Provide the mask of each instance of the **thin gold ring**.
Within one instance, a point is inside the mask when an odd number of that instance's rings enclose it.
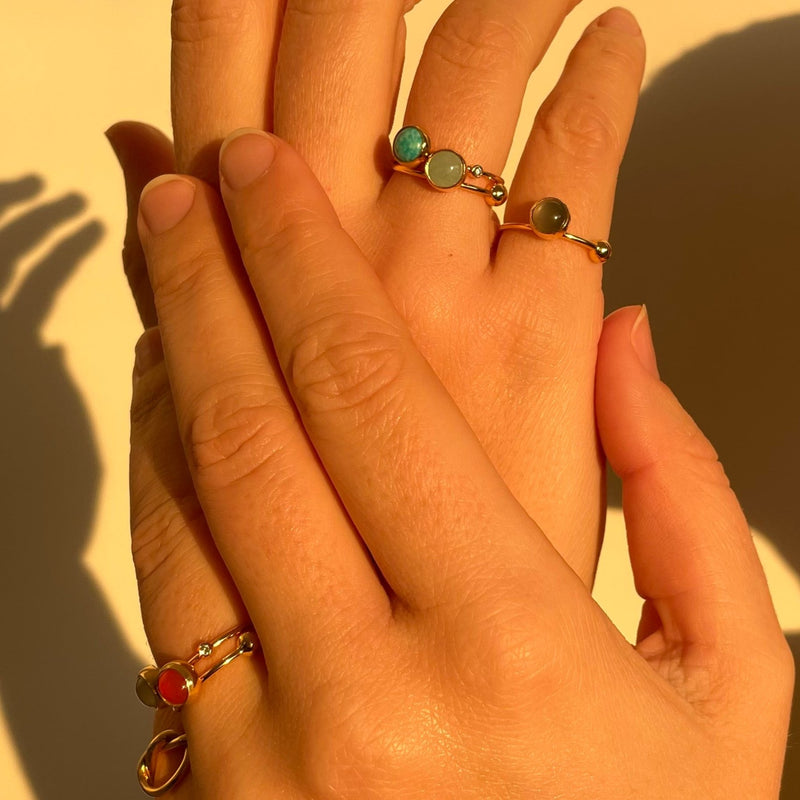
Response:
[[[532,232],[540,238],[548,240],[562,238],[578,244],[587,248],[591,259],[597,263],[604,263],[612,256],[612,248],[609,242],[604,240],[593,241],[571,233],[567,231],[571,218],[568,208],[564,202],[557,198],[547,197],[535,203],[531,208],[528,223],[505,223],[500,226],[499,231],[512,230],[520,230],[528,232]]]
[[[170,707],[177,712],[200,687],[202,683],[241,655],[252,653],[256,648],[258,643],[254,633],[248,629],[234,629],[209,642],[201,642],[192,656],[185,660],[173,660],[160,667],[149,665],[143,668],[137,676],[136,693],[142,703],[153,708]],[[236,639],[236,647],[203,673],[198,673],[196,662],[209,657],[226,643]]]
[[[138,762],[137,775],[140,786],[147,795],[153,797],[161,796],[171,790],[183,777],[189,769],[188,746],[187,734],[172,730],[165,730],[155,736],[151,741]],[[155,784],[155,762],[161,754],[179,748],[183,748],[183,754],[177,767],[166,780],[159,784]]]
[[[406,174],[425,179],[431,186],[439,191],[446,192],[459,188],[482,194],[486,202],[491,206],[499,206],[507,201],[507,190],[503,178],[488,171],[479,165],[468,165],[462,156],[450,149],[432,150],[429,136],[423,129],[417,126],[409,125],[402,128],[394,137],[392,151],[395,161],[394,170]],[[470,182],[473,178],[480,183]]]

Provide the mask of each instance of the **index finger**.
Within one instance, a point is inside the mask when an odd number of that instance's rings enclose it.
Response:
[[[391,588],[410,608],[457,607],[499,584],[516,596],[563,597],[572,574],[500,478],[463,416],[418,350],[373,269],[343,229],[319,183],[296,153],[274,137],[243,131],[223,144],[221,189],[242,256],[268,327],[285,379],[310,438],[350,516]]]

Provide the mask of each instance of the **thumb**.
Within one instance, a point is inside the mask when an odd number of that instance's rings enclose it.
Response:
[[[106,131],[106,135],[122,168],[125,181],[127,206],[127,224],[122,256],[125,273],[142,322],[147,329],[158,324],[143,251],[139,239],[137,227],[139,197],[144,186],[152,179],[162,174],[174,172],[174,156],[172,144],[166,136],[156,129],[146,124],[134,122],[118,122]]]
[[[713,448],[665,384],[659,378],[646,310],[643,306],[620,309],[605,320],[598,353],[596,388],[596,410],[601,441],[611,466],[622,479],[624,512],[636,588],[646,601],[636,649],[661,672],[696,699],[710,692],[710,686],[740,681],[748,682],[748,695],[770,673],[774,692],[775,667],[786,668],[786,648],[746,520]]]

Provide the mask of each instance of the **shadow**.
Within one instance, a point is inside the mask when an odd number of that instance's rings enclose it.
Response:
[[[87,412],[65,365],[62,349],[44,345],[39,334],[59,290],[103,237],[103,228],[94,220],[64,234],[33,267],[0,311],[0,447],[0,497],[3,557],[0,561],[0,627],[4,632],[4,654],[0,662],[0,690],[10,732],[38,800],[75,800],[140,797],[134,766],[150,735],[150,720],[136,702],[132,682],[140,666],[123,639],[93,579],[82,562],[94,519],[100,469],[97,449]],[[74,219],[85,208],[84,198],[72,193],[54,202],[38,203],[9,222],[0,221],[0,290],[7,290],[21,258],[64,223]],[[0,184],[0,212],[36,197],[44,185],[37,176]]]
[[[621,175],[613,232],[615,256],[605,272],[607,311],[629,303],[647,303],[662,375],[713,442],[752,525],[769,537],[794,569],[800,573],[800,493],[797,486],[800,475],[800,318],[796,309],[800,291],[798,220],[800,216],[800,107],[794,100],[800,91],[800,15],[759,24],[713,40],[664,69],[645,91]],[[800,749],[789,748],[782,798],[800,798]],[[620,505],[619,483],[610,480],[609,503]],[[795,698],[793,738],[800,738],[800,712]]]

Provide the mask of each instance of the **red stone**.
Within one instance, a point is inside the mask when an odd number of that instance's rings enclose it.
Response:
[[[166,703],[172,706],[182,706],[188,698],[189,694],[189,690],[187,686],[185,677],[174,669],[165,669],[159,674],[157,686],[159,694]]]

